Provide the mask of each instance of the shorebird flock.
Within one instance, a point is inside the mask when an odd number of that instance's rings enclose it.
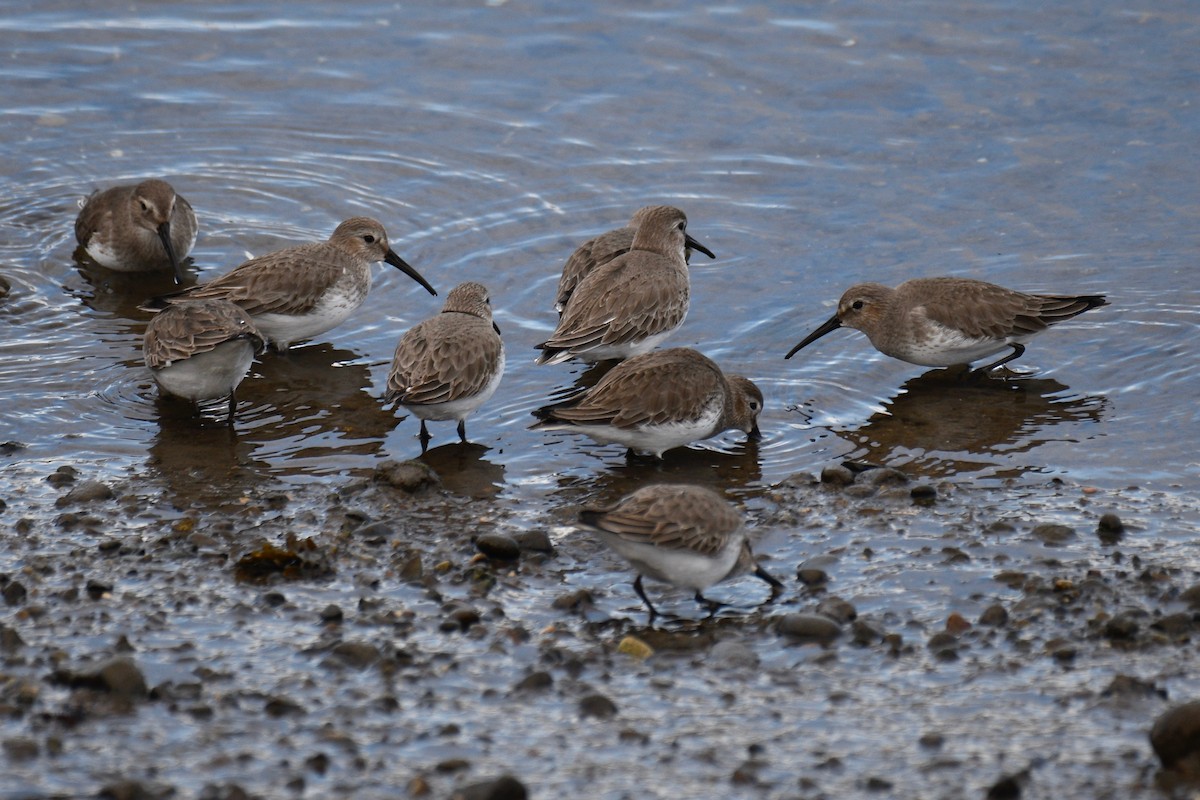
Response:
[[[657,348],[683,324],[689,308],[689,258],[696,252],[717,257],[687,231],[687,216],[678,208],[662,205],[639,208],[625,225],[584,242],[566,260],[552,305],[559,317],[552,335],[536,347],[538,364],[617,362],[596,384],[565,401],[535,409],[532,429],[578,433],[661,459],[666,451],[737,429],[757,440],[764,395],[750,379],[725,371],[695,348]],[[339,224],[326,241],[298,245],[253,258],[211,281],[147,301],[141,308],[155,312],[143,337],[143,359],[161,392],[199,404],[228,398],[228,420],[236,416],[236,390],[258,355],[324,334],[349,318],[368,296],[375,262],[390,263],[436,297],[435,288],[391,249],[384,227],[371,217],[353,217]],[[974,372],[987,374],[1021,356],[1029,339],[1053,325],[1108,303],[1103,295],[1032,295],[970,278],[931,277],[908,280],[893,289],[874,282],[852,285],[840,299],[836,313],[786,353],[786,359],[841,326],[862,331],[879,352],[916,365],[946,367],[1002,356]],[[653,617],[658,613],[644,592],[643,576],[694,591],[697,601],[716,608],[701,592],[715,584],[749,572],[769,583],[773,600],[783,585],[755,562],[740,514],[712,488],[651,483],[610,506],[583,509],[578,521],[628,561],[638,573],[633,586]],[[401,406],[419,419],[422,454],[431,440],[426,422],[455,420],[460,441],[467,442],[466,420],[496,392],[505,368],[505,350],[486,286],[468,281],[450,291],[441,312],[404,332],[395,350],[383,401]],[[196,241],[198,226],[192,206],[165,181],[153,179],[95,192],[83,201],[74,229],[86,257],[108,269],[123,272],[171,271],[177,284],[183,281],[182,264]]]

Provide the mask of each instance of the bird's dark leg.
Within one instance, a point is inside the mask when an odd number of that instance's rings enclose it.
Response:
[[[720,608],[727,604],[716,601],[710,600],[702,595],[700,591],[697,591],[694,596],[694,599],[699,603],[707,606],[709,613],[709,617],[713,617]]]
[[[649,617],[648,622],[652,622],[658,613],[654,606],[649,600],[644,590],[642,582],[642,577],[639,573],[632,584],[635,591],[645,604],[649,611]]]
[[[428,433],[425,420],[421,420],[419,437],[422,449],[422,456],[426,453],[429,442],[431,438],[430,434]]]
[[[771,587],[771,596],[769,602],[773,601],[777,597],[784,591],[784,584],[760,566],[756,565],[754,575],[768,583]]]
[[[227,419],[227,424],[232,425],[234,421],[236,406],[237,405],[235,392],[231,392],[229,400],[229,403]]]
[[[465,426],[465,419],[459,421],[457,426],[457,430],[460,440],[464,444],[468,442],[466,435]]]
[[[1020,357],[1025,352],[1025,345],[1017,343],[1009,343],[1013,350],[1013,352],[993,363],[975,370],[976,373],[982,373],[990,371]]]

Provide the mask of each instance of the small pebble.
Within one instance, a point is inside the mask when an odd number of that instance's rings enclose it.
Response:
[[[586,717],[608,718],[616,714],[618,709],[614,702],[606,696],[599,694],[592,694],[581,699],[579,705],[581,716]]]
[[[522,783],[510,775],[504,775],[497,779],[468,785],[457,790],[450,796],[452,800],[527,800],[528,792]]]
[[[834,620],[821,614],[807,613],[789,613],[779,619],[775,626],[777,633],[798,641],[811,641],[823,644],[828,644],[841,635],[841,626]]]
[[[983,611],[978,621],[980,625],[992,627],[999,627],[1005,625],[1008,620],[1008,614],[1005,608],[999,604],[993,604]]]
[[[1124,524],[1116,514],[1112,513],[1106,513],[1099,519],[1097,530],[1097,535],[1103,545],[1111,545],[1115,544],[1124,536],[1125,530]]]
[[[109,486],[99,481],[87,480],[77,485],[66,494],[55,501],[56,507],[64,507],[70,505],[110,499],[114,497],[114,492]]]
[[[636,659],[642,660],[647,658],[654,654],[653,648],[641,639],[631,635],[627,635],[620,640],[617,649],[618,652]]]
[[[1075,538],[1076,534],[1073,528],[1065,525],[1050,523],[1036,525],[1031,533],[1034,537],[1048,546],[1061,545]]]
[[[543,691],[549,689],[553,686],[553,678],[550,673],[543,671],[535,671],[526,676],[513,686],[515,692],[530,692]]]
[[[854,482],[854,474],[848,469],[841,465],[830,465],[823,468],[821,472],[820,479],[821,483],[835,487],[841,487],[849,485]]]
[[[378,465],[374,471],[374,481],[410,493],[415,493],[419,491],[438,487],[441,483],[440,478],[430,467],[422,462],[414,460],[399,462],[392,460],[387,460]]]
[[[1200,701],[1191,701],[1172,708],[1160,715],[1155,722],[1149,734],[1151,746],[1165,768],[1179,772],[1190,777],[1200,778]]]
[[[857,618],[857,610],[851,603],[839,597],[830,597],[821,601],[815,609],[816,613],[828,617],[842,626]]]
[[[524,551],[545,552],[553,552],[553,545],[549,535],[545,530],[533,530],[520,532],[513,537],[520,549]]]
[[[500,534],[482,534],[476,540],[475,545],[479,551],[489,558],[502,561],[514,561],[520,558],[520,547],[514,539],[506,535]]]

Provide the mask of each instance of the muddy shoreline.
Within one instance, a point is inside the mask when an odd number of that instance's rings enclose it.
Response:
[[[453,493],[421,462],[388,462],[369,476],[301,486],[265,482],[217,507],[178,508],[154,479],[96,480],[67,467],[12,485],[5,499],[1,704],[10,777],[4,798],[320,796],[508,796],[515,783],[490,783],[507,774],[531,796],[926,797],[983,796],[1015,785],[1017,796],[1162,797],[1167,791],[1147,735],[1155,717],[1196,690],[1197,573],[1171,565],[1187,542],[1188,513],[1169,495],[1133,487],[1117,492],[1052,480],[1041,486],[983,487],[964,481],[926,483],[894,470],[827,466],[820,476],[801,473],[742,501],[763,562],[788,588],[773,605],[751,578],[712,591],[729,605],[711,619],[685,593],[648,583],[669,616],[649,627],[622,563],[572,525],[570,504],[532,522],[505,494],[478,498]]]

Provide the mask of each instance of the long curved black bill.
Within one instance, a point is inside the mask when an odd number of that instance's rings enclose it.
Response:
[[[170,230],[170,220],[163,222],[157,226],[156,231],[165,249],[174,272],[174,281],[177,286],[183,283],[183,275],[182,268],[171,241]]]
[[[796,352],[820,338],[842,326],[840,320],[836,314],[811,333],[805,339],[795,346],[786,354],[785,359],[790,359]]]
[[[705,246],[695,239],[689,234],[685,233],[685,246],[687,247],[705,254],[711,259],[715,259],[715,255]]]
[[[437,296],[436,290],[412,267],[403,260],[393,251],[389,249],[384,258],[385,262],[399,269],[426,289],[432,296]]]

